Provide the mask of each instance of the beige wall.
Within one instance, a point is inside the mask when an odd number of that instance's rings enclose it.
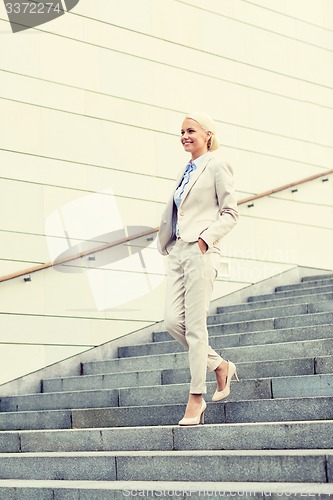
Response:
[[[80,1],[73,11],[47,24],[15,34],[11,32],[4,6],[0,4],[1,51],[0,64],[0,276],[49,261],[70,247],[91,240],[101,244],[101,235],[124,226],[157,226],[175,176],[186,160],[178,140],[181,119],[186,110],[203,109],[215,118],[222,147],[220,153],[234,165],[239,199],[333,168],[332,128],[333,124],[333,4],[329,1],[283,0],[121,0]],[[82,273],[62,272],[52,269],[33,274],[31,283],[20,278],[0,284],[1,382],[84,349],[162,319],[165,260],[158,256],[153,242],[141,240],[132,244],[133,255],[108,265],[85,258],[71,265],[81,268]],[[226,238],[215,298],[298,265],[332,269],[333,188],[331,175],[328,182],[316,181],[300,186],[298,192],[285,191],[257,201],[252,209],[242,204],[240,225]]]

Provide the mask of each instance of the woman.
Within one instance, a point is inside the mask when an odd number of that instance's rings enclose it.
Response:
[[[186,152],[190,153],[191,159],[185,170],[181,173],[163,214],[157,239],[159,252],[165,255],[169,254],[165,314],[165,325],[170,334],[189,350],[189,359],[191,378],[190,392],[185,415],[178,425],[196,425],[203,421],[206,404],[202,395],[206,393],[206,371],[215,371],[217,387],[212,401],[223,400],[230,393],[230,381],[234,375],[238,381],[235,365],[221,358],[208,344],[208,334],[206,321],[215,278],[219,270],[221,240],[235,225],[238,217],[237,204],[234,191],[233,174],[231,167],[220,159],[214,157],[210,152],[218,149],[219,144],[215,134],[215,124],[209,116],[203,113],[192,113],[187,115],[183,121],[180,140]]]

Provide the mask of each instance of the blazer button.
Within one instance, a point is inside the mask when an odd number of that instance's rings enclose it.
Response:
[[[184,215],[184,212],[180,212],[179,215],[182,216]]]
[[[213,243],[213,245],[216,245],[218,242],[218,240],[215,240]]]

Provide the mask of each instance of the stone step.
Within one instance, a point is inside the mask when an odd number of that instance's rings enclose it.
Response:
[[[287,298],[274,298],[270,300],[256,301],[237,304],[225,306],[217,307],[217,314],[228,312],[242,311],[270,307],[298,304],[309,303],[309,296],[304,296],[300,295],[302,296],[298,296]],[[318,293],[320,294],[310,296],[311,303],[324,301],[329,301],[333,300],[333,293]]]
[[[328,312],[333,311],[333,301],[325,301],[323,302],[319,302],[304,304],[298,304],[290,306],[279,306],[271,308],[266,308],[256,309],[249,311],[241,311],[211,315],[207,319],[207,325],[231,323],[252,320],[259,320],[267,318],[277,318],[286,317],[290,318],[294,316],[324,312]]]
[[[106,389],[100,390],[37,394],[22,395],[3,398],[3,402],[0,409],[1,412],[17,412],[61,409],[84,408],[102,408],[107,407],[130,406],[144,405],[169,404],[176,402],[180,403],[187,399],[188,395],[188,384],[171,384],[167,385],[163,385],[144,387],[136,387],[134,392],[132,387],[111,391]],[[249,379],[243,381],[240,387],[237,391],[233,391],[233,399],[243,399],[270,398],[271,394],[270,379],[254,380]],[[208,386],[211,393],[215,390],[216,382],[209,382]],[[112,392],[112,398],[108,397]]]
[[[138,406],[146,406],[167,405],[175,403],[182,403],[187,400],[189,391],[189,385],[186,383],[182,384],[172,384],[157,386],[137,388],[134,392],[132,388],[120,389],[119,402],[119,406],[123,407]],[[271,379],[268,378],[264,379],[244,379],[240,384],[232,382],[232,389],[228,399],[230,401],[262,399],[268,399],[272,397],[271,386]],[[216,388],[216,381],[207,382],[207,400],[210,400]],[[333,394],[328,394],[328,396],[333,396]]]
[[[277,344],[254,345],[225,348],[221,354],[225,359],[229,359],[236,363],[249,361],[249,362],[297,358],[302,358],[333,355],[333,343],[331,339],[318,339],[312,340],[286,342]],[[188,367],[188,354],[185,350],[184,352],[164,354],[148,356],[142,356],[127,358],[118,358],[102,361],[83,363],[81,372],[85,375],[123,372],[127,370],[138,371],[147,369],[147,365],[151,370],[162,369],[180,369]]]
[[[312,287],[309,283],[309,287],[299,290],[295,290],[276,292],[274,293],[257,295],[248,297],[248,302],[258,301],[271,300],[281,298],[288,298],[300,296],[306,297],[323,293],[333,293],[333,286],[329,285],[330,286]]]
[[[219,323],[218,316],[217,314],[215,320],[213,316],[208,317],[208,322],[211,327],[216,326],[219,333],[242,333],[276,329],[283,328],[292,328],[298,326],[307,326],[332,323],[333,319],[333,312],[324,312],[320,311],[320,306],[318,306],[319,311],[316,312],[317,307],[313,303],[310,311],[306,314],[264,319],[260,319],[236,322],[228,323]],[[209,331],[214,335],[214,330],[213,329]]]
[[[33,394],[2,397],[0,401],[0,412],[32,411],[60,409],[67,409],[87,407],[119,406],[119,390],[114,389],[112,390],[104,390],[78,391],[51,393]]]
[[[315,373],[318,374],[329,373],[333,373],[333,357],[331,356],[321,356],[323,357],[319,357],[315,358]]]
[[[253,332],[272,330],[275,328],[275,323],[274,318],[268,318],[270,319],[265,319],[249,321],[238,322],[223,324],[212,325],[208,325],[209,335],[215,336],[213,335],[225,334]],[[168,340],[172,340],[172,336],[168,332],[164,331],[158,332],[153,332],[153,341]]]
[[[209,329],[209,343],[214,349],[230,347],[234,347],[242,345],[253,345],[284,342],[302,340],[308,340],[329,338],[333,338],[333,329],[331,324],[326,325],[317,325],[313,326],[272,330],[247,333],[225,334],[220,331],[221,335],[218,335],[218,327],[213,329]],[[140,344],[118,348],[119,357],[145,356],[175,352],[182,352],[185,348],[176,341],[170,339],[170,335],[165,331],[168,341],[161,341],[145,344]]]
[[[220,334],[223,333],[241,333],[254,332],[266,330],[281,329],[292,328],[300,326],[306,326],[331,324],[333,320],[333,312],[315,312],[315,306],[313,303],[313,312],[306,314],[273,318],[269,319],[254,320],[222,324],[217,323],[211,325],[210,335],[214,335],[216,331]]]
[[[302,421],[254,423],[241,424],[237,423],[217,424],[209,424],[198,427],[187,428],[186,431],[178,426],[174,428],[174,450],[185,450],[189,449],[196,450],[218,450],[228,449],[232,450],[251,449],[332,449],[333,433],[333,420],[320,421]]]
[[[231,312],[227,312],[211,315],[207,319],[207,324],[212,325],[212,324],[229,323],[260,319],[273,318],[306,314],[308,313],[308,304],[294,304],[292,305],[285,305],[263,308],[248,310]],[[332,302],[328,302],[328,304],[332,304],[332,311],[333,309],[333,300]],[[327,304],[327,308],[331,307]],[[330,310],[325,308],[325,311]]]
[[[302,397],[333,396],[333,374],[323,374],[321,375],[308,375],[304,376],[282,377],[272,378],[271,380],[272,398]]]
[[[324,356],[315,358],[301,358],[283,359],[271,361],[266,361],[237,363],[237,370],[241,379],[248,378],[258,378],[288,376],[333,373],[333,356]],[[190,383],[190,374],[188,369],[180,369],[176,370],[162,370],[162,378],[163,384],[186,383]],[[211,381],[215,380],[215,373],[207,373],[207,380]]]
[[[307,326],[314,325],[327,324],[332,323],[333,319],[333,312],[321,312],[321,307],[318,302],[318,304],[312,304],[308,314],[304,315],[289,317],[276,318],[274,322],[274,328],[280,329],[294,327]]]
[[[129,497],[151,497],[176,498],[180,500],[186,500],[190,498],[204,500],[210,500],[215,497],[231,498],[235,500],[244,500],[244,498],[267,499],[276,500],[290,497],[294,500],[304,500],[304,497],[309,497],[314,500],[330,500],[333,492],[333,487],[331,483],[287,482],[228,482],[220,481],[216,482],[152,481],[86,481],[46,480],[42,481],[34,480],[20,480],[0,480],[0,500],[65,500],[117,500]]]
[[[275,292],[290,290],[294,290],[299,289],[308,288],[310,284],[309,281],[303,281],[303,282],[295,284],[285,285],[279,286],[275,288]],[[311,286],[315,287],[320,286],[324,286],[333,285],[333,279],[332,277],[330,278],[320,279],[311,281]]]
[[[191,451],[146,451],[118,452],[88,452],[0,454],[1,473],[2,479],[72,480],[113,481],[168,481],[236,481],[315,482],[320,483],[333,482],[333,450],[193,450]]]
[[[319,324],[319,325],[300,327],[294,327],[266,330],[261,330],[250,332],[225,333],[221,325],[209,326],[208,329],[210,343],[213,338],[220,336],[225,340],[225,346],[230,345],[248,345],[260,343],[271,343],[298,340],[310,340],[318,338],[327,338],[332,336],[332,324]],[[167,331],[154,332],[153,343],[141,344],[136,345],[150,345],[154,343],[172,342],[174,345],[176,342]],[[158,347],[153,349],[159,349]]]
[[[241,379],[241,383],[231,382],[231,392],[228,397],[228,401],[234,401],[277,398],[322,396],[333,397],[333,374],[325,374],[321,375],[314,375],[253,379]],[[136,388],[134,392],[132,388],[124,389],[120,389],[119,402],[119,406],[138,406],[138,404],[147,406],[159,404],[164,404],[181,403],[187,399],[188,393],[188,384],[172,384],[160,386]],[[207,397],[209,401],[216,388],[216,382],[207,382]]]
[[[131,387],[178,383],[190,382],[190,374],[188,369],[166,370],[144,370],[140,372],[121,372],[113,374],[103,375],[85,375],[44,380],[42,385],[45,392],[75,391],[82,390],[112,389],[124,387]],[[238,371],[242,374],[242,378],[257,378],[281,376],[296,375],[310,375],[322,373],[333,373],[333,356],[323,356],[325,357],[275,360],[274,363],[268,361],[241,363],[237,364]],[[215,376],[214,372],[207,372],[207,380],[211,381],[215,380]],[[134,380],[137,384],[132,384]]]
[[[263,449],[328,449],[333,448],[333,420],[303,421],[257,423],[227,424],[208,424],[198,427],[181,428],[177,425],[172,426],[122,427],[115,428],[81,429],[36,431],[1,431],[0,436],[0,453],[64,452],[81,451],[131,451],[156,450],[165,451],[180,450]]]
[[[329,335],[332,329],[330,323],[326,324],[317,324],[319,325],[300,327],[301,328],[294,327],[290,327],[283,329],[269,329],[255,330],[247,332],[241,332],[232,333],[225,332],[224,325],[209,325],[208,330],[209,338],[221,335],[226,339],[230,336],[232,338],[237,335],[245,342],[253,336],[258,339],[260,334],[264,342],[271,338],[274,339],[280,332],[282,337],[284,336],[288,339],[288,331],[292,337],[292,335],[299,335],[299,331],[304,331],[307,339],[315,338],[322,333],[324,337]],[[152,339],[153,343],[164,342],[175,342],[172,336],[166,331],[161,331],[153,333]],[[145,345],[149,345],[152,343],[147,343]],[[145,344],[136,344],[140,346]],[[273,322],[273,327],[275,326]]]
[[[42,382],[42,392],[45,393],[51,392],[72,391],[106,389],[117,389],[125,387],[132,387],[157,385],[162,383],[162,370],[143,370],[139,371],[132,371],[95,375],[84,375],[51,379],[44,379]]]
[[[293,328],[297,326],[296,322],[302,321],[300,326],[323,325],[328,325],[332,324],[333,314],[330,312],[326,313],[319,312],[293,316],[288,316],[284,318],[274,318],[250,321],[238,322],[223,324],[208,325],[209,336],[214,336],[222,334],[243,333],[253,333],[269,331],[276,329],[280,329]],[[153,342],[166,341],[172,340],[172,336],[167,331],[162,331],[158,332],[153,332],[152,338]],[[283,324],[286,326],[281,326]]]
[[[32,429],[36,430],[53,429],[72,429],[72,410],[66,409],[68,410],[49,410],[37,411],[15,412],[6,412],[0,413],[0,426],[1,430],[28,430]]]
[[[70,392],[23,395],[3,398],[3,404],[0,408],[1,412],[34,411],[45,409],[98,408],[110,407],[163,405],[186,401],[188,394],[188,384],[172,384],[144,387],[136,387],[134,392],[132,387],[115,390],[74,391]],[[228,399],[230,401],[277,398],[320,396],[333,396],[333,374],[324,374],[322,375],[312,375],[254,379],[243,379],[241,384],[232,382],[232,389]],[[215,390],[217,384],[213,381],[207,383],[207,391],[210,399]],[[111,392],[113,397],[108,398]]]
[[[333,398],[326,397],[310,398],[263,399],[240,401],[228,401],[216,403],[209,402],[207,397],[207,409],[205,413],[205,421],[212,424],[223,423],[275,422],[309,420],[333,420]],[[115,427],[126,427],[146,425],[174,425],[183,417],[186,404],[150,406],[148,412],[145,406],[97,409],[72,410],[72,424],[74,428]]]
[[[40,411],[0,413],[0,426],[2,430],[31,430],[101,428],[108,427],[128,427],[174,425],[183,417],[186,403],[169,405],[122,407],[75,409],[69,410],[48,410]],[[333,397],[325,397],[264,399],[238,401],[229,401],[213,403],[206,397],[207,403],[207,409],[205,413],[205,422],[210,424],[229,423],[274,422],[313,420],[333,420]]]
[[[320,274],[322,275],[311,276],[307,276],[302,278],[301,281],[315,281],[323,279],[329,279],[333,278],[333,274]]]

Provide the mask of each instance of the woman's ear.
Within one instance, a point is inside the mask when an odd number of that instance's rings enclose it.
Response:
[[[212,140],[212,134],[213,136],[212,132],[208,131],[206,132],[207,136],[207,146],[208,150],[210,149]]]

